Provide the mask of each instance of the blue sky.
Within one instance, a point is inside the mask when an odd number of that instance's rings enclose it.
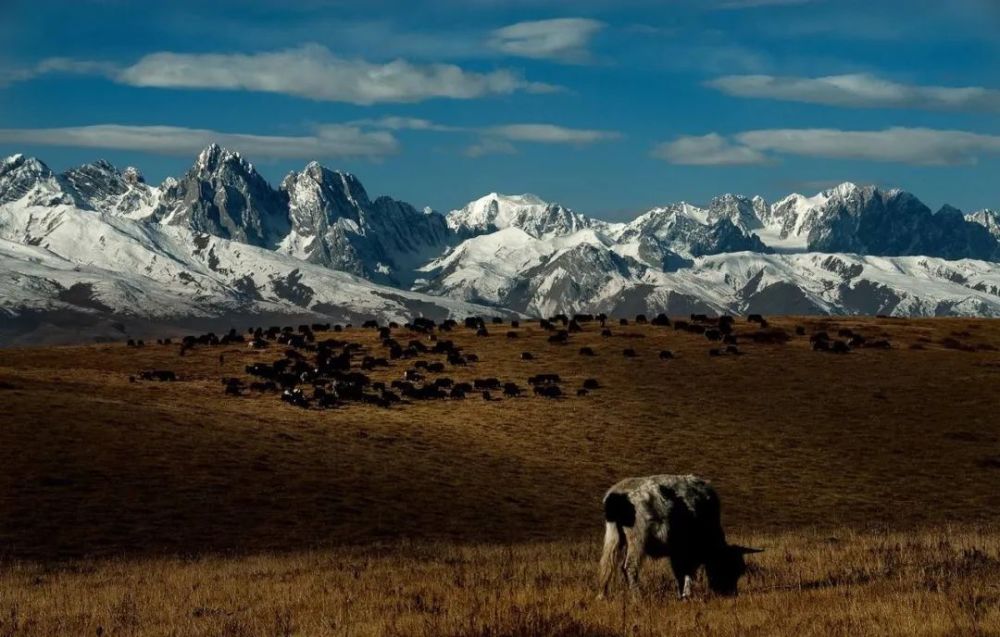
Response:
[[[372,195],[386,194],[446,211],[488,192],[530,192],[600,217],[627,220],[652,205],[681,200],[703,202],[726,190],[774,198],[794,190],[809,193],[845,180],[911,189],[933,208],[947,202],[966,210],[1000,206],[1000,3],[995,0],[659,0],[433,0],[428,2],[323,0],[174,2],[110,0],[0,1],[0,154],[31,153],[58,170],[99,158],[140,167],[152,183],[186,170],[200,147],[213,140],[245,153],[272,183],[311,160],[358,174]]]

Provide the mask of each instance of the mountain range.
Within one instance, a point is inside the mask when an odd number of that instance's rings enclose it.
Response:
[[[809,197],[795,193],[771,204],[760,197],[725,194],[702,206],[682,202],[656,207],[625,223],[609,223],[534,196],[491,193],[445,215],[384,196],[371,199],[357,177],[313,163],[287,175],[276,189],[239,153],[213,145],[202,151],[186,174],[151,187],[136,168],[120,170],[102,160],[57,174],[37,159],[15,154],[0,163],[0,342],[56,341],[95,337],[113,338],[174,327],[309,317],[345,322],[371,317],[399,320],[415,315],[546,315],[557,312],[657,313],[726,312],[1000,316],[1000,211],[984,210],[966,214],[948,205],[934,212],[909,192],[846,183]]]

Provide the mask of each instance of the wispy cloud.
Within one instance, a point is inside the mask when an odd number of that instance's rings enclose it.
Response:
[[[734,144],[717,133],[712,133],[702,136],[683,136],[673,141],[659,144],[652,150],[652,156],[675,164],[724,166],[764,164],[770,161],[763,153],[748,147]]]
[[[357,59],[349,60],[336,56],[323,46],[310,44],[298,48],[275,52],[251,54],[183,54],[166,52],[148,55],[120,73],[119,81],[138,86],[245,90],[280,93],[318,100],[368,104],[383,102],[412,102],[435,98],[467,99],[519,91],[544,92],[555,90],[551,85],[529,82],[508,69],[476,74],[451,64],[415,64],[402,60],[379,64]]]
[[[516,147],[508,141],[496,138],[485,137],[465,148],[463,152],[466,156],[474,158],[490,155],[509,155],[518,153]]]
[[[55,73],[87,75],[99,75],[113,78],[119,72],[119,67],[113,63],[107,62],[79,60],[61,57],[54,57],[45,59],[32,66],[19,68],[13,67],[0,68],[0,87],[19,82],[27,81],[46,74]]]
[[[268,158],[306,158],[311,159],[357,157],[374,159],[397,153],[399,144],[392,134],[386,131],[366,131],[354,126],[336,125],[323,125],[316,127],[312,134],[300,136],[280,136],[234,133],[170,126],[135,126],[107,124],[75,127],[32,129],[0,129],[0,143],[129,150],[168,155],[192,155],[212,143],[217,143],[255,157]]]
[[[477,157],[490,154],[512,154],[516,152],[515,142],[582,146],[622,138],[618,131],[607,130],[574,128],[546,123],[520,123],[491,126],[453,126],[441,124],[425,119],[389,116],[384,118],[359,120],[349,123],[353,125],[369,126],[389,130],[408,130],[471,134],[477,136],[478,140],[466,148],[464,153],[469,156]]]
[[[715,133],[701,137],[684,137],[657,146],[653,152],[655,156],[676,164],[714,165],[757,164],[769,161],[772,153],[822,158],[859,160],[920,165],[942,165],[975,164],[982,155],[1000,154],[1000,136],[979,134],[963,131],[896,127],[877,131],[850,131],[834,129],[771,129],[747,131],[724,137]]]
[[[490,43],[493,48],[506,54],[529,58],[554,60],[569,63],[583,63],[589,61],[592,57],[588,47],[592,38],[605,26],[602,22],[584,18],[558,18],[546,20],[519,22],[493,31]]]
[[[833,129],[789,129],[749,131],[735,136],[740,143],[758,150],[817,157],[893,162],[920,165],[974,164],[981,155],[1000,153],[1000,136],[986,135],[963,131],[897,127],[878,131],[848,131]]]
[[[617,139],[621,136],[618,132],[603,130],[570,128],[549,124],[513,124],[482,129],[485,134],[513,141],[522,141],[540,143],[563,144],[573,144],[578,145]]]
[[[898,83],[869,74],[848,74],[813,78],[764,75],[730,75],[707,81],[707,85],[729,95],[743,97],[801,102],[860,108],[898,108],[940,110],[1000,111],[1000,90],[981,87],[956,87],[926,86]]]
[[[469,128],[452,126],[437,123],[427,119],[421,118],[397,116],[385,116],[387,117],[359,119],[348,123],[350,125],[370,127],[396,131],[403,130],[446,132],[465,132],[470,130]]]
[[[416,102],[436,98],[468,99],[522,92],[544,93],[560,90],[553,85],[527,81],[514,71],[503,69],[482,73],[469,71],[452,64],[418,64],[399,59],[385,63],[338,57],[322,45],[308,44],[297,48],[251,54],[235,53],[201,54],[162,52],[146,55],[133,64],[122,67],[102,62],[56,58],[45,60],[29,70],[12,70],[0,76],[0,81],[20,81],[46,73],[65,72],[103,75],[119,83],[135,86],[183,89],[236,90],[278,93],[315,100],[362,104]]]
[[[465,149],[465,155],[476,157],[491,154],[511,154],[517,152],[513,142],[521,142],[541,144],[560,144],[580,146],[621,138],[621,134],[615,131],[570,128],[551,124],[529,124],[513,124],[477,129],[481,139]]]
[[[295,136],[251,134],[172,126],[142,126],[107,124],[72,127],[17,129],[0,129],[0,144],[53,146],[128,150],[167,155],[191,155],[214,142],[251,156],[270,159],[293,158],[317,159],[354,157],[376,159],[397,153],[400,146],[393,132],[404,130],[469,134],[478,139],[464,150],[464,154],[475,157],[491,154],[511,154],[517,152],[514,143],[562,144],[580,146],[619,138],[620,134],[613,131],[571,128],[548,124],[512,124],[490,127],[466,127],[450,126],[419,118],[389,116],[343,123],[318,125],[305,135]]]

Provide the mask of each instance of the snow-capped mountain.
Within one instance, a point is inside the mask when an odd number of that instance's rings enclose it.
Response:
[[[192,319],[269,316],[323,317],[344,323],[374,317],[384,320],[406,320],[417,315],[439,318],[491,313],[487,308],[374,284],[364,279],[263,248],[191,231],[185,227],[141,221],[70,206],[21,206],[16,204],[0,206],[0,335],[2,338],[4,317],[13,324],[26,313],[43,323],[71,315],[74,321],[85,323],[106,316],[125,322],[183,323]]]
[[[760,197],[724,194],[703,207],[682,202],[655,207],[627,223],[607,223],[531,195],[490,194],[444,216],[385,196],[372,200],[356,176],[311,163],[273,188],[243,156],[211,145],[184,176],[150,187],[135,167],[120,171],[103,160],[56,174],[39,160],[16,154],[0,162],[0,340],[11,340],[11,332],[37,334],[37,325],[100,325],[107,336],[108,326],[280,315],[354,320],[366,317],[404,319],[417,314],[435,316],[498,313],[544,314],[578,311],[620,314],[669,312],[870,313],[906,315],[1000,315],[1000,214],[989,209],[965,215],[947,205],[935,214],[908,192],[845,184],[809,197],[795,194],[770,204]]]
[[[967,221],[981,225],[987,229],[991,236],[1000,241],[1000,210],[986,209],[968,214],[964,217]]]
[[[493,193],[471,202],[461,209],[454,210],[448,215],[447,224],[459,237],[464,238],[485,234],[508,228],[517,228],[536,238],[545,238],[570,234],[586,228],[603,227],[608,224],[591,219],[558,204],[547,202],[532,194],[506,195]]]
[[[272,189],[265,179],[240,154],[212,145],[201,152],[192,168],[180,179],[171,181],[163,186],[159,203],[154,212],[155,219],[164,224],[186,227],[192,230],[253,245],[274,248],[289,231],[287,204],[282,194]]]
[[[468,240],[449,255],[426,266],[427,277],[415,289],[512,310],[529,315],[549,315],[556,312],[605,312],[609,314],[716,312],[786,314],[888,314],[930,316],[958,314],[1000,316],[1000,269],[993,263],[971,260],[950,261],[926,257],[872,257],[825,253],[775,254],[744,252],[711,255],[691,260],[686,266],[668,271],[648,266],[590,229],[555,239],[538,240],[515,228]]]
[[[728,214],[712,209],[704,209],[685,203],[681,203],[652,209],[614,232],[617,242],[623,244],[658,244],[665,250],[684,257],[698,257],[706,255],[747,250],[762,252],[771,252],[769,248],[756,236],[735,223]],[[740,218],[740,224],[746,223]]]
[[[46,165],[36,159],[17,154],[4,159],[0,166],[0,205],[21,201],[28,205],[52,206],[61,204],[82,206],[86,205],[64,176],[54,174]]]
[[[492,233],[480,235],[464,242],[444,257],[431,262],[422,269],[423,278],[418,280],[415,289],[426,292],[499,307],[521,307],[527,314],[546,315],[557,312],[562,308],[575,309],[593,300],[604,298],[641,277],[647,268],[635,260],[618,254],[605,236],[591,228],[570,234],[537,239],[518,227],[509,227]]]
[[[805,251],[840,252],[887,256],[936,256],[948,259],[973,258],[993,261],[1000,260],[1000,244],[983,226],[964,217],[957,209],[947,206],[934,213],[912,194],[899,190],[883,190],[876,187],[845,183],[811,197],[794,194],[774,204],[762,221],[761,238],[775,248]]]
[[[407,203],[384,197],[371,201],[361,183],[351,174],[329,170],[312,161],[303,171],[290,173],[280,187],[288,202],[291,230],[281,242],[279,251],[311,262],[354,273],[376,281],[399,285],[408,282],[415,267],[442,253],[449,244],[450,234],[444,217],[437,213],[419,211]]]
[[[744,232],[749,233],[763,227],[765,219],[769,217],[770,210],[765,200],[759,196],[749,198],[732,194],[726,194],[715,198],[711,201],[708,210],[707,221],[714,223],[723,219],[728,220]]]
[[[147,185],[141,173],[135,167],[128,167],[123,171],[119,171],[107,161],[100,160],[67,171],[63,176],[68,183],[86,205],[92,209],[102,212],[138,219],[150,217],[158,203],[160,190]]]

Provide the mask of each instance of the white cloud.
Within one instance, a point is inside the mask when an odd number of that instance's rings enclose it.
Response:
[[[620,133],[613,131],[571,128],[549,124],[526,123],[504,125],[471,130],[479,132],[481,136],[479,141],[465,149],[465,154],[471,157],[477,157],[490,154],[513,154],[517,152],[512,142],[521,142],[545,144],[566,144],[580,146],[620,138]]]
[[[703,136],[683,136],[671,142],[665,142],[656,146],[651,154],[656,157],[674,164],[695,165],[744,165],[763,164],[769,161],[765,155],[748,147],[735,145],[716,133],[711,133]]]
[[[450,126],[436,123],[430,120],[419,118],[396,116],[387,116],[380,118],[373,118],[356,120],[348,123],[354,125],[379,128],[390,130],[409,130],[443,132],[461,132],[470,130],[466,128]]]
[[[47,73],[66,73],[88,75],[96,75],[113,76],[120,70],[116,64],[109,62],[79,60],[62,57],[54,57],[42,60],[34,68],[32,72],[36,75]]]
[[[504,154],[508,155],[517,153],[516,147],[508,141],[495,138],[485,137],[464,149],[464,154],[472,158],[488,155]]]
[[[90,75],[100,75],[112,77],[118,72],[119,68],[115,64],[107,62],[89,61],[60,57],[54,57],[45,59],[30,67],[18,68],[0,68],[0,88],[18,82],[27,81],[48,73],[60,73]]]
[[[215,90],[240,90],[278,93],[322,101],[344,102],[365,105],[384,102],[414,102],[436,98],[469,99],[522,91],[540,93],[562,90],[550,84],[527,81],[511,70],[501,69],[483,73],[468,71],[452,64],[418,64],[399,59],[385,63],[338,57],[321,45],[309,44],[300,47],[272,52],[247,54],[229,53],[199,54],[160,52],[146,55],[130,66],[120,67],[111,63],[51,57],[28,69],[12,69],[0,71],[0,84],[26,80],[45,73],[63,72],[108,76],[112,81],[133,86],[165,88],[195,88]]]
[[[814,157],[901,163],[915,165],[951,165],[976,163],[981,155],[1000,154],[1000,136],[979,134],[962,131],[896,127],[878,131],[847,131],[835,129],[778,129],[746,131],[732,135],[728,139],[714,133],[701,137],[682,137],[675,141],[662,144],[654,150],[654,156],[679,164],[721,165],[763,163],[769,160],[769,153]]]
[[[762,75],[729,75],[709,81],[707,85],[733,96],[802,102],[851,107],[882,107],[942,110],[1000,111],[1000,90],[978,87],[957,87],[923,86],[897,83],[868,74],[849,74],[814,78]]]
[[[942,165],[975,163],[980,155],[1000,153],[1000,136],[978,134],[963,131],[897,127],[879,131],[847,131],[832,129],[793,129],[748,131],[735,136],[737,141],[756,150],[817,157],[893,162],[921,165]]]
[[[334,55],[324,46],[310,44],[298,48],[275,52],[251,54],[186,54],[166,52],[147,55],[118,75],[118,81],[137,86],[246,90],[279,93],[325,101],[346,102],[365,105],[382,102],[412,102],[435,98],[469,99],[496,94],[509,94],[517,91],[550,92],[557,88],[547,84],[527,82],[510,70],[498,70],[486,73],[470,72],[452,64],[415,64],[401,60],[380,64],[358,59],[345,59]]]
[[[492,32],[491,46],[498,51],[515,56],[572,63],[581,63],[589,61],[591,57],[588,47],[592,38],[605,26],[602,22],[584,18],[560,18],[546,20],[521,22],[503,27]]]
[[[569,144],[585,144],[616,139],[620,137],[619,132],[602,130],[569,128],[550,124],[512,124],[483,129],[486,134],[513,141],[522,141],[540,143]]]
[[[313,159],[351,157],[378,158],[399,152],[399,144],[392,131],[407,130],[469,134],[478,136],[478,141],[464,150],[465,155],[510,154],[517,152],[512,142],[582,145],[619,138],[619,133],[612,131],[568,128],[549,124],[515,124],[483,128],[447,126],[419,118],[390,116],[382,118],[358,120],[344,124],[318,125],[308,135],[292,136],[229,133],[212,130],[169,126],[137,126],[110,124],[73,127],[33,129],[0,129],[0,143],[131,150],[170,155],[191,155],[213,142],[240,151],[249,156],[268,158],[302,158]]]
[[[306,158],[310,159],[352,157],[378,158],[398,152],[398,143],[391,133],[384,131],[365,131],[357,127],[340,125],[319,125],[310,136],[278,136],[231,133],[171,126],[135,126],[108,124],[75,127],[36,129],[0,129],[0,143],[132,150],[167,155],[188,155],[195,154],[211,143],[217,143],[254,157],[271,158]]]
[[[465,127],[444,125],[426,119],[390,116],[382,118],[358,120],[349,124],[393,130],[408,130],[471,134],[480,136],[478,140],[463,151],[467,156],[476,157],[491,154],[512,154],[517,152],[513,142],[552,144],[584,145],[618,139],[622,136],[618,131],[573,128],[543,123],[521,123],[482,127]]]

